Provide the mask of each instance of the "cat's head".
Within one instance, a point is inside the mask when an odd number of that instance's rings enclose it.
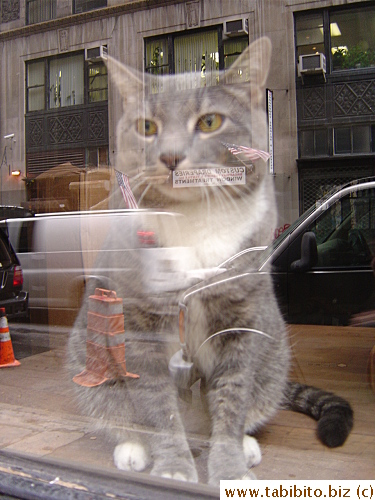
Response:
[[[160,77],[147,74],[140,74],[110,57],[107,61],[109,72],[123,99],[123,115],[117,127],[117,145],[116,168],[129,175],[136,198],[141,200],[140,206],[168,206],[168,202],[186,202],[207,199],[217,190],[228,190],[232,195],[243,193],[245,188],[255,187],[267,166],[261,159],[253,165],[243,157],[233,155],[227,147],[231,144],[263,150],[267,150],[267,121],[265,109],[265,84],[269,69],[271,53],[271,44],[268,38],[261,38],[251,44],[227,71],[218,73],[216,85],[201,87],[196,75],[187,73]],[[210,175],[221,175],[220,167],[244,167],[244,162],[246,166],[246,186],[194,187],[177,187],[176,180],[185,179],[199,170],[202,180],[208,168]]]

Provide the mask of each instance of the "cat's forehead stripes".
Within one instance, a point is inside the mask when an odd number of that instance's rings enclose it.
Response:
[[[203,114],[216,112],[231,117],[235,122],[239,123],[247,120],[246,115],[250,108],[250,93],[246,87],[241,89],[227,86],[222,86],[214,88],[204,88],[181,92],[164,92],[146,97],[145,108],[145,112],[151,117],[165,117],[169,119],[173,116],[181,119],[185,124],[187,118],[195,117],[197,119]],[[245,94],[244,99],[240,99],[240,93]]]
[[[192,99],[184,100],[179,95],[176,99],[172,98],[175,96],[169,96],[169,98],[152,100],[147,103],[149,110],[153,115],[168,114],[172,111],[176,114],[190,114],[199,112],[200,107],[199,103],[196,99]]]

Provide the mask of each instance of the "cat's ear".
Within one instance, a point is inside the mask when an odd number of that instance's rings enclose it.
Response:
[[[225,83],[233,83],[250,82],[253,96],[255,88],[262,92],[265,86],[270,67],[272,48],[271,41],[266,36],[258,39],[249,45],[236,60],[225,74]]]
[[[115,84],[125,103],[133,99],[138,95],[140,91],[143,91],[143,81],[142,76],[135,70],[129,68],[125,65],[110,56],[106,56],[105,61],[108,70],[108,74]]]

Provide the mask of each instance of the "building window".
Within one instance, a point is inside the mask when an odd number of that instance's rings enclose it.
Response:
[[[95,166],[97,167],[102,166],[106,166],[109,164],[108,151],[108,146],[104,146],[100,147],[86,148],[86,165],[91,167]]]
[[[49,108],[51,109],[68,106],[76,105],[84,103],[84,57],[82,53],[78,55],[49,60]]]
[[[248,45],[248,41],[247,37],[240,37],[242,38],[237,38],[225,40],[223,45],[224,51],[224,70],[227,70],[234,62],[241,53],[245,50]]]
[[[334,128],[334,152],[336,155],[343,154],[349,154],[370,153],[372,149],[372,145],[371,134],[374,128],[367,125],[359,125],[361,126],[341,127]]]
[[[216,86],[219,81],[219,70],[226,70],[248,45],[248,36],[226,40],[222,40],[222,31],[219,27],[208,31],[184,34],[176,34],[145,40],[145,71],[151,74],[160,75],[186,73],[193,73],[196,77],[184,83],[190,85],[195,87]],[[159,87],[154,91],[161,91]],[[157,84],[162,86],[162,81]]]
[[[27,77],[26,89],[27,105],[27,112],[49,109],[53,109],[108,100],[108,79],[106,65],[101,61],[85,63],[83,53],[68,56],[32,61],[27,63],[27,69],[26,73]],[[85,79],[84,72],[86,67],[87,69],[87,97],[85,98]]]
[[[45,61],[42,60],[27,64],[27,95],[28,111],[32,111],[41,110],[45,109]]]
[[[107,0],[73,0],[73,13],[76,14],[96,9],[103,8],[107,6]]]
[[[328,156],[329,152],[328,136],[327,129],[315,129],[313,130],[305,130],[300,133],[300,156],[305,157]]]
[[[164,75],[170,73],[168,41],[166,37],[160,38],[146,41],[145,48],[145,58],[146,60],[145,71],[151,74],[156,75]]]
[[[89,63],[88,68],[88,101],[89,103],[108,100],[108,82],[107,67],[101,62],[96,63]]]
[[[297,56],[303,55],[307,55],[325,52],[324,45],[323,15],[322,13],[315,13],[313,14],[298,16],[296,19],[296,34]]]
[[[218,81],[219,60],[218,47],[218,37],[217,31],[195,34],[176,37],[174,41],[174,74],[185,73],[191,73],[195,75],[194,84],[195,87],[201,87],[217,85]]]
[[[331,42],[332,62],[333,70],[365,68],[375,66],[375,7],[368,9],[354,10],[339,12],[335,12],[330,15],[330,30]]]
[[[304,55],[322,53],[327,57],[327,68],[333,71],[342,70],[352,70],[364,68],[375,67],[375,6],[358,9],[332,9],[306,14],[297,14],[295,19],[296,39],[296,48],[297,56]]]
[[[56,18],[56,0],[26,0],[26,24],[32,24],[50,20]]]

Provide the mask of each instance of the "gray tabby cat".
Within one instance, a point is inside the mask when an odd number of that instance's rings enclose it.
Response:
[[[117,130],[117,167],[129,176],[134,194],[141,208],[163,209],[181,214],[180,233],[170,229],[158,241],[161,247],[187,247],[191,249],[190,269],[213,267],[245,248],[265,243],[276,225],[276,213],[272,179],[261,160],[251,163],[230,153],[226,143],[266,150],[266,120],[263,97],[271,56],[271,43],[263,37],[252,44],[224,74],[220,73],[216,85],[201,88],[194,76],[185,74],[165,77],[141,75],[110,58],[108,62],[109,72],[122,96],[124,111]],[[209,483],[216,485],[220,479],[243,478],[261,459],[260,448],[252,434],[282,407],[308,414],[318,420],[318,436],[328,446],[342,446],[351,429],[353,420],[351,407],[345,400],[317,389],[287,382],[290,355],[286,330],[278,309],[270,277],[238,279],[238,270],[224,273],[227,279],[192,296],[189,305],[189,351],[194,354],[197,373],[204,382],[212,425],[208,465]],[[126,360],[129,370],[141,375],[139,379],[122,378],[91,388],[76,386],[82,407],[112,431],[116,444],[113,460],[119,469],[140,471],[150,466],[151,474],[196,482],[198,477],[179,413],[177,392],[168,371],[169,353],[164,348],[167,335],[175,336],[178,350],[177,318],[166,314],[167,307],[156,308],[152,296],[142,291],[142,265],[136,254],[126,254],[127,263],[116,262],[116,268],[124,266],[133,270],[132,279],[124,278],[119,272],[115,289],[119,297],[143,296],[142,301],[125,310],[126,331],[136,332],[126,344]],[[246,183],[241,185],[221,185],[219,172],[217,186],[177,188],[172,185],[173,172],[228,166],[240,167],[246,163]],[[76,374],[85,368],[86,354],[87,298],[98,283],[91,283],[70,339],[69,354],[72,373]],[[127,236],[117,227],[110,231],[106,244],[107,248]],[[165,306],[178,304],[178,293],[166,292],[161,298]],[[210,339],[202,350],[198,348],[212,333],[231,328],[231,333]],[[106,270],[112,264],[101,257],[96,265]],[[113,199],[121,207],[121,197],[116,193]],[[253,266],[251,254],[245,271]],[[144,431],[151,428],[151,435]]]

